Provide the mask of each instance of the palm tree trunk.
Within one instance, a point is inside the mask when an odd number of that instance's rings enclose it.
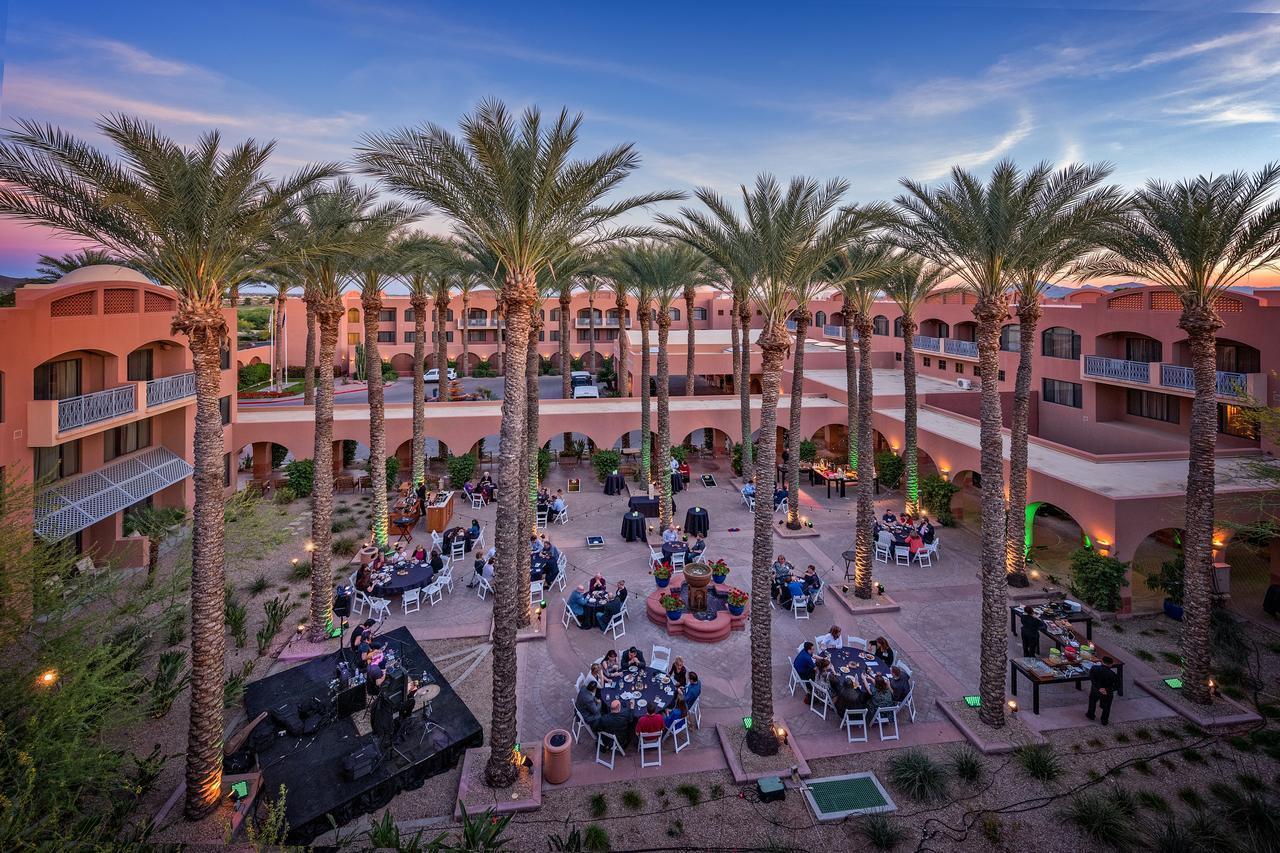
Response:
[[[663,530],[673,523],[671,457],[670,410],[669,412],[670,388],[669,360],[667,349],[671,320],[669,312],[665,311],[659,315],[658,324],[657,393],[658,449],[658,475],[661,488],[660,521]]]
[[[641,388],[640,392],[641,408],[641,471],[643,478],[642,482],[646,487],[653,482],[651,426],[651,405],[649,388],[650,366],[651,361],[649,340],[650,324],[650,314],[647,306],[638,303],[639,307],[642,339],[641,367],[639,381]]]
[[[1004,632],[1008,616],[1008,588],[1005,569],[1005,504],[1003,462],[1003,424],[997,379],[1000,328],[1008,310],[1003,301],[980,299],[972,311],[978,322],[978,343],[981,378],[980,420],[981,526],[980,565],[982,592],[980,685],[981,706],[978,712],[983,723],[997,728],[1004,726],[1004,681],[1007,657],[1007,639]]]
[[[695,392],[695,332],[693,315],[695,294],[693,288],[687,288],[684,293],[684,298],[686,307],[687,329],[686,382],[685,396],[693,396]]]
[[[595,330],[596,328],[594,316],[594,291],[588,293],[589,305],[589,351],[591,355],[591,369],[593,372],[597,369],[596,364]]]
[[[449,302],[448,294],[442,296],[437,293],[436,302],[436,333],[435,350],[438,373],[438,393],[440,401],[445,402],[449,400],[448,366],[446,321]]]
[[[1180,644],[1183,658],[1183,692],[1193,703],[1210,704],[1211,698],[1207,685],[1211,672],[1212,552],[1215,503],[1215,454],[1217,423],[1216,383],[1216,332],[1223,324],[1210,306],[1183,310],[1179,325],[1187,334],[1195,386],[1189,434],[1189,452],[1183,544],[1184,561],[1184,613]]]
[[[560,310],[558,327],[559,333],[560,371],[562,381],[562,396],[566,399],[571,397],[571,375],[570,330],[569,316],[570,296],[565,293],[560,296],[559,303]]]
[[[461,344],[462,346],[459,375],[465,377],[469,375],[469,329],[468,325],[469,303],[469,295],[465,290],[462,294],[462,313],[463,325],[460,333],[462,338]]]
[[[731,333],[732,379],[734,386],[738,384],[741,371],[741,338],[739,324],[736,291],[730,313]]]
[[[627,370],[627,361],[628,339],[625,315],[627,305],[625,289],[616,294],[616,307],[618,315],[617,363],[615,373],[615,380],[618,384],[619,397],[628,397],[632,396],[630,381]]]
[[[334,486],[332,433],[333,429],[334,381],[332,366],[342,309],[340,300],[335,298],[315,307],[319,329],[319,347],[318,358],[321,369],[316,389],[314,461],[314,484],[312,496],[312,534],[310,615],[308,635],[311,642],[325,642],[332,612],[332,573],[331,528]]]
[[[1005,550],[1007,581],[1010,586],[1026,587],[1030,584],[1026,574],[1027,545],[1026,540],[1027,525],[1026,512],[1028,489],[1028,451],[1029,417],[1033,362],[1033,354],[1030,342],[1034,340],[1038,321],[1043,313],[1037,299],[1028,305],[1020,305],[1018,310],[1020,350],[1015,385],[1012,414],[1009,474],[1009,494]]]
[[[804,372],[804,344],[810,319],[806,306],[800,306],[793,314],[796,321],[795,345],[792,382],[789,405],[789,418],[787,444],[787,460],[785,473],[789,491],[787,521],[787,528],[794,530],[800,529],[799,502],[800,481],[799,460],[799,451]]]
[[[309,406],[314,404],[315,400],[316,344],[316,316],[313,302],[304,298],[306,314],[306,346],[304,372],[304,404]]]
[[[903,337],[904,431],[904,474],[906,486],[905,509],[914,516],[920,513],[919,487],[917,371],[914,350],[914,338],[918,324],[913,314],[905,312],[902,316]]]
[[[855,317],[858,352],[857,391],[857,424],[856,429],[857,451],[856,469],[857,473],[857,503],[855,517],[855,596],[866,600],[872,597],[872,526],[875,515],[873,491],[875,475],[872,441],[873,378],[871,358],[873,323],[871,316],[858,312]]]
[[[747,746],[754,754],[775,755],[779,747],[773,724],[773,672],[770,599],[773,553],[773,507],[771,498],[776,484],[776,424],[781,371],[787,345],[786,326],[763,329],[759,343],[762,351],[761,427],[755,474],[757,489],[753,527],[751,613],[751,707],[753,726],[747,733]]]
[[[750,303],[748,299],[735,294],[739,316],[739,323],[741,335],[741,357],[739,363],[740,374],[737,379],[742,427],[742,439],[743,447],[741,455],[743,474],[752,469],[754,460],[758,455],[751,440],[750,351]],[[760,489],[757,483],[757,494]]]
[[[386,444],[384,391],[382,377],[382,364],[377,338],[382,301],[380,293],[364,294],[362,305],[364,314],[365,360],[365,370],[367,378],[367,395],[369,411],[370,449],[368,470],[372,485],[371,524],[375,544],[382,548],[387,546],[388,504],[388,486],[386,482]]]
[[[499,504],[495,525],[497,568],[494,581],[492,649],[494,655],[491,708],[490,753],[485,770],[485,780],[490,787],[507,788],[515,781],[515,769],[510,757],[517,737],[516,654],[517,622],[521,596],[528,597],[529,561],[527,545],[520,541],[520,506],[527,503],[526,482],[521,479],[520,457],[528,458],[525,449],[528,347],[530,334],[530,311],[539,298],[534,273],[509,274],[502,292],[506,329],[504,359],[504,386],[500,435]]]
[[[276,299],[275,338],[275,346],[272,381],[273,387],[281,388],[287,385],[287,364],[286,355],[283,344],[283,338],[285,319],[286,299],[282,296]]]
[[[541,320],[535,315],[531,315],[526,372],[526,390],[525,445],[523,457],[523,469],[526,492],[526,498],[522,505],[520,542],[524,543],[536,528],[537,493],[539,485],[538,457],[541,444],[539,440],[539,417],[540,403],[538,337],[541,327]],[[531,619],[531,607],[529,587],[531,576],[527,571],[520,576],[521,598],[517,610],[519,628],[529,626]]]
[[[226,329],[220,308],[206,317],[197,317],[184,324],[189,338],[196,381],[196,410],[193,446],[194,476],[191,601],[191,702],[185,774],[186,787],[185,816],[195,821],[211,813],[220,803],[223,750],[223,697],[226,647],[224,605],[225,568],[224,535],[224,439],[219,403],[221,392],[221,351]]]
[[[425,481],[425,392],[424,368],[425,354],[425,317],[428,301],[425,296],[413,295],[410,300],[414,315],[414,325],[415,333],[413,363],[412,453],[412,477],[415,487]],[[458,484],[451,484],[455,489]]]

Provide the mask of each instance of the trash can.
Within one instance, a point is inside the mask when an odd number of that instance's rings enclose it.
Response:
[[[569,731],[562,729],[553,729],[546,734],[543,745],[544,747],[542,772],[544,781],[553,784],[561,784],[568,780],[571,774],[571,753],[572,739]]]

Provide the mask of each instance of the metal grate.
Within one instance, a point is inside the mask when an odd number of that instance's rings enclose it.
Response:
[[[1134,293],[1111,298],[1107,304],[1108,308],[1114,310],[1129,310],[1140,311],[1145,309],[1145,301],[1142,293]]]
[[[104,290],[103,309],[103,314],[122,314],[135,313],[137,308],[137,290],[130,288],[108,288]]]
[[[841,820],[850,816],[895,811],[896,806],[884,788],[871,772],[860,773],[808,781],[803,788],[804,795],[818,820],[823,822]]]
[[[167,448],[156,447],[114,462],[96,471],[66,479],[40,493],[35,502],[35,529],[37,534],[48,541],[57,541],[86,528],[191,475],[193,470],[190,464]]]
[[[53,301],[50,305],[50,317],[62,317],[91,315],[95,313],[95,291],[90,290],[75,294]]]
[[[1182,309],[1182,304],[1180,299],[1173,293],[1169,291],[1156,291],[1151,293],[1151,310],[1172,311]]]
[[[165,296],[147,291],[144,294],[144,311],[150,313],[154,313],[170,311],[174,310],[175,302],[174,300]]]

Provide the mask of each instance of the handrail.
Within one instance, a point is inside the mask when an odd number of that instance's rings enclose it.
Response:
[[[1144,384],[1150,384],[1150,364],[1146,362],[1139,362],[1093,355],[1084,355],[1084,375]]]
[[[916,334],[913,338],[913,345],[916,349],[937,352],[942,352],[942,339],[935,337]]]
[[[58,400],[58,432],[64,432],[124,415],[130,414],[136,411],[136,385],[128,384],[113,388]]]
[[[181,399],[194,396],[196,392],[195,374],[193,371],[147,381],[146,393],[147,397],[146,403],[148,407],[163,405]]]

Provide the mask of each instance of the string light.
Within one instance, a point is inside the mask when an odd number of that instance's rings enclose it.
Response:
[[[49,669],[40,674],[37,679],[37,685],[44,687],[49,687],[55,684],[58,679],[58,673],[56,669]]]

